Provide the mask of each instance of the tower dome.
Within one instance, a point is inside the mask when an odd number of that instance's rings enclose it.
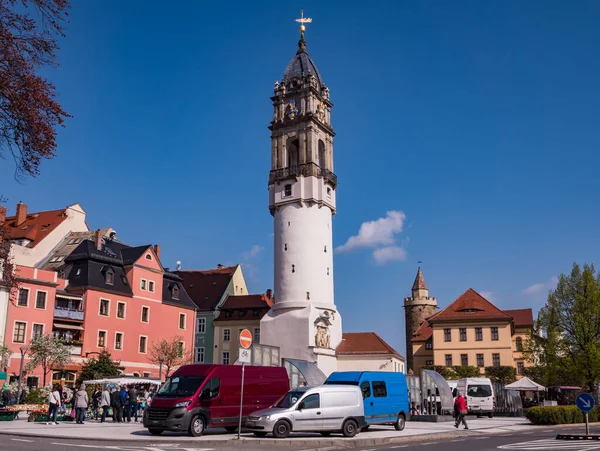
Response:
[[[306,48],[306,42],[302,36],[298,43],[298,50],[296,54],[285,69],[282,81],[286,84],[293,79],[300,78],[310,75],[313,75],[317,80],[320,87],[324,87],[324,84],[320,74],[316,66],[308,54]]]

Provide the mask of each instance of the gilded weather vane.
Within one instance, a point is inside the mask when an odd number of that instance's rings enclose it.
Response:
[[[300,30],[302,38],[304,37],[304,35],[306,28],[304,24],[307,23],[312,23],[312,18],[305,18],[304,16],[304,12],[305,11],[301,10],[301,18],[297,19],[295,19],[295,21],[301,23]]]

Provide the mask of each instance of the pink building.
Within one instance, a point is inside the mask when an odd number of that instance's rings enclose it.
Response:
[[[52,379],[58,383],[62,377],[69,383],[75,379],[77,370],[86,357],[92,357],[107,348],[114,360],[119,361],[126,374],[150,377],[159,377],[159,367],[148,360],[152,344],[164,338],[168,340],[176,339],[181,342],[182,352],[191,357],[194,344],[194,332],[196,308],[182,285],[180,277],[164,269],[160,264],[160,246],[131,247],[103,235],[100,230],[91,239],[68,236],[46,260],[51,270],[19,267],[20,288],[18,293],[13,294],[14,302],[9,305],[6,341],[15,351],[9,369],[10,376],[16,376],[19,372],[20,356],[19,347],[28,344],[33,335],[51,332],[71,345],[74,363],[64,371],[53,372]],[[42,369],[38,368],[35,372],[26,375],[31,386],[38,376],[40,385]],[[60,261],[52,255],[61,255]]]

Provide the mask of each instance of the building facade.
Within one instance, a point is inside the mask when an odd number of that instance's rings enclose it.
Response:
[[[343,338],[336,350],[338,371],[372,371],[405,372],[405,359],[394,349],[378,335],[373,332],[367,332],[365,333],[343,333]]]
[[[260,322],[264,315],[268,313],[272,305],[271,293],[267,292],[266,294],[229,296],[221,307],[218,315],[214,321],[214,333],[215,351],[213,363],[224,364],[234,364],[238,358],[240,332],[246,328],[253,334],[253,343],[260,343]]]
[[[175,273],[182,278],[184,286],[197,308],[195,332],[195,363],[211,363],[219,359],[219,354],[215,350],[214,320],[223,304],[229,296],[244,295],[248,294],[247,286],[240,265],[226,267],[218,264],[217,268],[206,270],[179,270]]]
[[[484,373],[486,366],[514,366],[517,372],[520,377],[524,368],[530,364],[523,358],[522,347],[528,333],[533,327],[533,314],[531,309],[509,310],[502,311],[474,290],[470,288],[447,307],[426,319],[411,339],[413,358],[412,372],[419,374],[420,368],[435,366],[476,366]]]
[[[280,346],[282,358],[293,358],[314,362],[326,375],[337,369],[335,349],[342,339],[342,321],[334,302],[333,276],[332,216],[336,211],[336,196],[337,178],[334,173],[333,144],[334,131],[331,124],[331,107],[330,94],[316,66],[307,53],[303,24],[296,54],[286,68],[281,81],[276,82],[272,99],[274,110],[271,126],[271,170],[269,176],[269,209],[274,219],[274,306],[261,321],[261,344]]]

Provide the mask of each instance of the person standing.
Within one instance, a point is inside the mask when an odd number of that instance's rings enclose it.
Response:
[[[112,390],[111,397],[111,406],[113,410],[113,422],[120,423],[122,422],[122,406],[123,408],[122,396],[120,392],[120,386],[118,386]]]
[[[127,390],[127,386],[123,385],[120,392],[122,398],[122,402],[121,415],[124,422],[127,416],[127,403],[128,399]]]
[[[58,424],[56,420],[57,416],[58,410],[61,404],[61,400],[59,392],[55,385],[48,395],[48,402],[49,406],[48,415],[48,425],[53,424]]]
[[[133,385],[131,385],[127,393],[128,400],[127,411],[127,421],[131,423],[131,418],[133,415],[137,423],[138,419],[137,391]]]
[[[92,396],[92,406],[94,417],[94,419],[98,419],[100,405],[101,397],[102,393],[99,386],[95,386],[94,392]]]
[[[100,404],[100,406],[102,409],[101,424],[105,421],[107,414],[111,404],[111,400],[110,393],[107,386],[106,385],[101,395]]]
[[[455,407],[456,415],[455,428],[458,428],[461,423],[464,425],[464,429],[469,429],[465,418],[468,412],[467,407],[467,403],[462,393],[459,393],[455,401]]]
[[[75,396],[74,406],[76,410],[76,424],[84,424],[85,416],[86,411],[89,404],[89,398],[86,389],[86,385],[82,384],[77,392]]]

